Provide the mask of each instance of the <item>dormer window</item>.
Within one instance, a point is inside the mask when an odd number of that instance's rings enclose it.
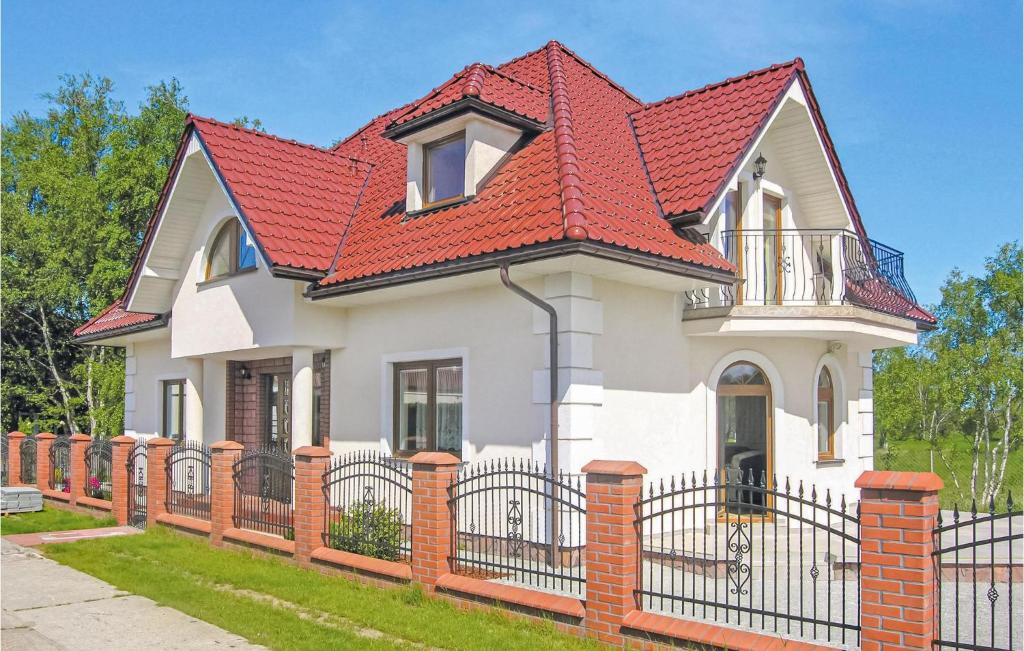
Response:
[[[426,193],[424,208],[464,198],[465,194],[466,138],[463,131],[424,145],[424,161],[423,176]]]
[[[224,277],[247,270],[256,269],[256,252],[247,234],[237,219],[233,219],[223,225],[213,240],[207,260],[206,273],[206,279],[210,280]]]

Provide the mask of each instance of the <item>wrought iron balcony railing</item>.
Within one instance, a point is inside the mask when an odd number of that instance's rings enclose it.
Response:
[[[905,317],[916,305],[916,299],[904,276],[902,252],[846,230],[739,230],[722,232],[714,243],[735,266],[741,282],[734,286],[707,287],[686,292],[687,309],[757,305],[815,306],[851,304]]]

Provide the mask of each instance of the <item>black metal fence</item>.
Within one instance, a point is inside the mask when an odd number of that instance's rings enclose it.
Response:
[[[412,521],[412,477],[409,463],[371,451],[363,451],[345,455],[335,460],[323,475],[323,488],[326,499],[325,520],[323,539],[325,545],[332,548],[391,561],[411,558],[410,532]]]
[[[1017,628],[1024,618],[1024,606],[1020,597],[1021,583],[1024,578],[1021,519],[1022,512],[1008,495],[1001,513],[994,498],[990,501],[988,511],[979,513],[976,503],[972,503],[969,513],[963,513],[956,507],[943,518],[941,512],[938,526],[934,531],[937,600],[939,613],[937,635],[934,643],[935,648],[980,650],[1017,651],[1024,648],[1024,637]]]
[[[49,452],[50,474],[48,485],[50,489],[70,493],[71,470],[70,463],[70,437],[61,436],[53,439]]]
[[[127,500],[128,521],[129,525],[139,528],[145,528],[147,519],[147,485],[148,479],[147,458],[147,446],[145,440],[138,440],[133,446],[127,458],[125,470],[127,474],[128,491]]]
[[[860,548],[859,514],[841,497],[837,500],[801,483],[791,484],[788,477],[781,486],[773,479],[731,472],[720,478],[717,473],[709,480],[706,473],[649,485],[638,506],[636,526],[641,539],[641,578],[636,592],[642,608],[818,641],[855,645],[859,642]]]
[[[233,522],[235,527],[282,536],[286,539],[294,539],[293,514],[294,461],[291,455],[274,447],[246,451],[233,465],[234,503]]]
[[[166,458],[166,508],[169,513],[205,520],[210,520],[211,504],[211,464],[212,460],[210,448],[199,441],[181,441],[172,447]]]
[[[9,485],[9,440],[7,434],[3,434],[0,438],[0,485],[7,486]]]
[[[109,439],[95,439],[87,446],[85,456],[85,463],[87,479],[85,488],[86,494],[94,498],[110,501],[112,494],[112,446]]]
[[[37,480],[36,478],[37,458],[37,443],[34,437],[25,437],[20,444],[20,483],[27,485],[35,485]]]
[[[501,579],[509,582],[584,597],[586,583],[584,562],[586,495],[579,478],[552,472],[526,461],[505,459],[466,467],[449,489],[449,508],[455,517],[450,556],[453,567],[457,573],[486,579]]]

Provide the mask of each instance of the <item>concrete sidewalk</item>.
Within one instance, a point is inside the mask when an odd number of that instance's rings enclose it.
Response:
[[[22,651],[93,648],[129,649],[138,648],[180,649],[260,649],[242,638],[170,608],[159,606],[149,599],[123,592],[95,578],[45,558],[36,552],[3,539],[0,543],[0,571],[2,575],[0,602],[2,609],[2,650]]]

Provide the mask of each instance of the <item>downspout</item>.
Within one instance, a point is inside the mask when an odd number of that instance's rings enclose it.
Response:
[[[559,475],[558,452],[558,342],[557,313],[554,307],[510,280],[508,263],[502,263],[499,268],[502,285],[547,313],[549,317],[549,337],[550,371],[549,384],[550,422],[549,457],[552,481],[551,490],[551,520],[550,527],[551,535],[550,542],[553,568],[559,566],[559,554],[558,532],[560,520],[559,515],[559,505],[555,495],[556,488],[555,483]]]

